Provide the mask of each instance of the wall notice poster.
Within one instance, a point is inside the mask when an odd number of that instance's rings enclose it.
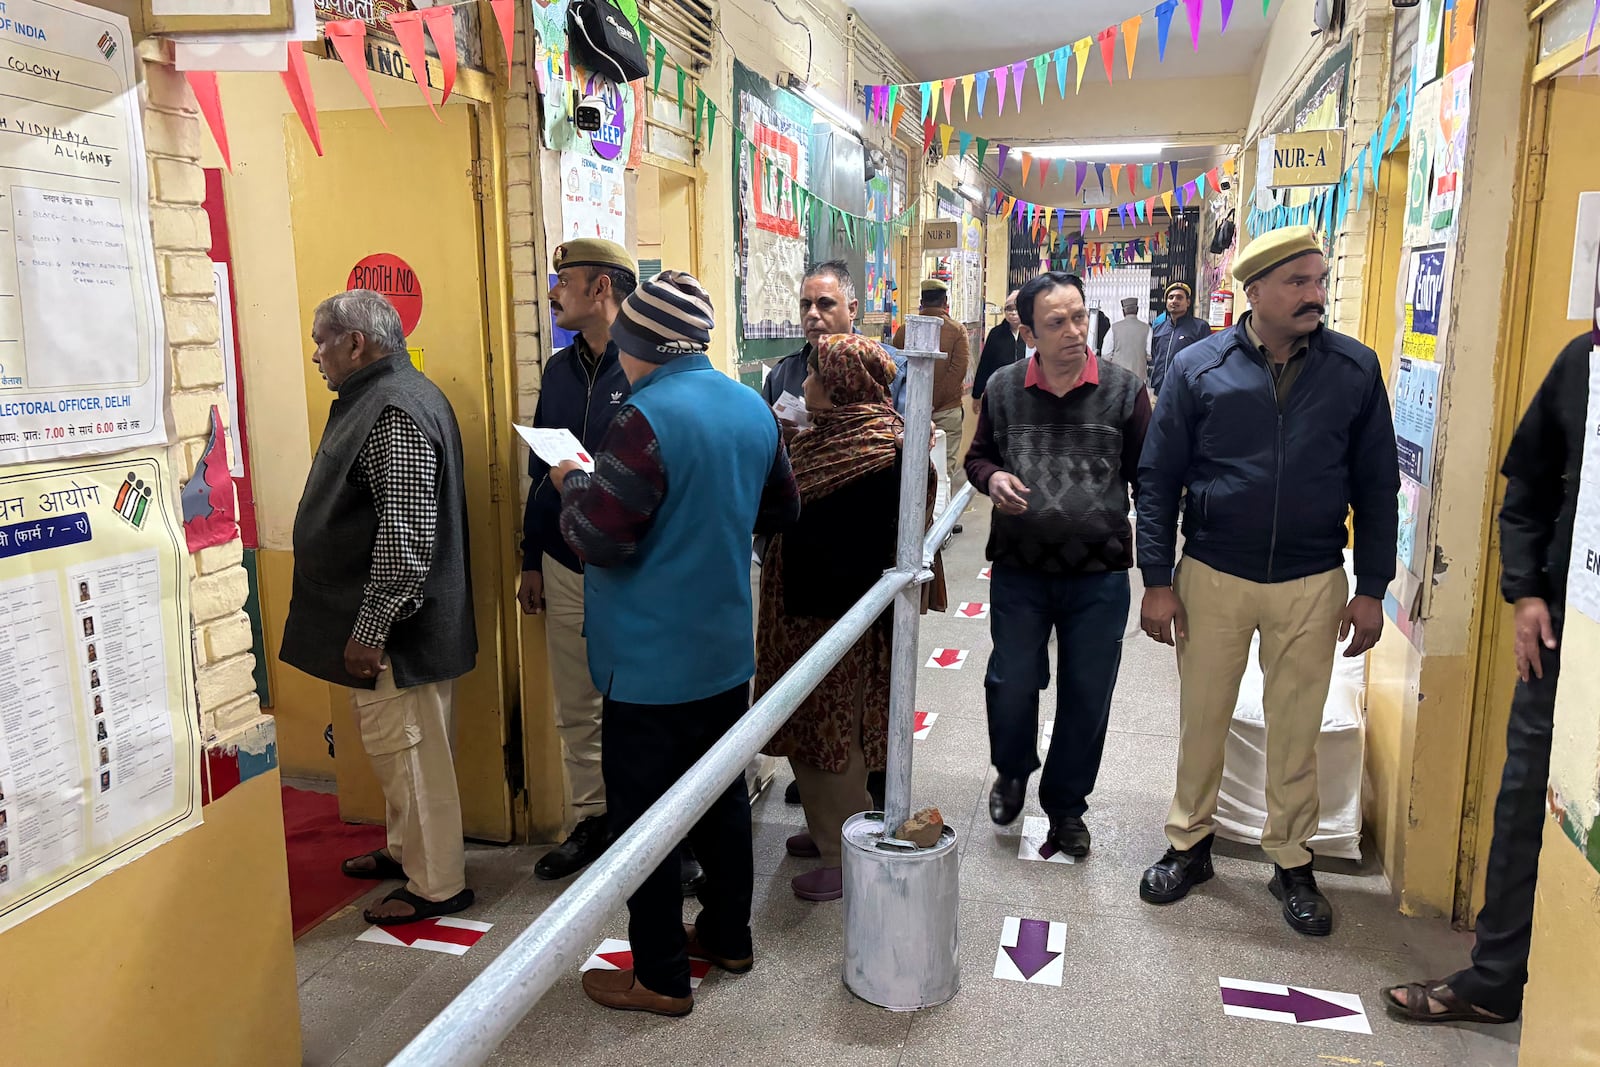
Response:
[[[1406,244],[1412,248],[1432,241],[1432,177],[1435,158],[1438,151],[1438,124],[1436,120],[1442,86],[1436,80],[1416,92],[1410,135],[1408,198],[1405,231]]]
[[[1440,239],[1454,231],[1456,209],[1459,203],[1463,182],[1461,170],[1464,165],[1470,112],[1470,85],[1473,66],[1470,62],[1449,72],[1437,83],[1441,86],[1435,138],[1433,192],[1430,206],[1434,239]]]
[[[1409,259],[1408,280],[1405,295],[1403,354],[1413,359],[1435,361],[1443,306],[1443,291],[1445,280],[1445,246],[1412,250]]]
[[[1419,482],[1403,474],[1399,494],[1399,518],[1396,556],[1405,570],[1416,573],[1419,569],[1415,561],[1419,530],[1426,522],[1425,510],[1426,490]]]
[[[620,163],[612,163],[574,152],[562,152],[561,157],[562,206],[562,239],[599,238],[625,245],[626,218],[624,168]]]
[[[62,465],[15,467],[0,473],[0,854],[0,932],[18,923],[200,822],[199,745],[189,634],[188,558],[168,493],[172,480],[160,450]]]
[[[534,30],[534,71],[539,91],[543,98],[541,134],[546,148],[563,152],[571,151],[636,168],[641,161],[643,148],[642,100],[645,90],[643,80],[621,85],[588,71],[574,61],[568,49],[567,24],[567,0],[526,5]],[[602,128],[593,132],[580,131],[573,122],[573,110],[579,100],[594,97],[602,104]]]
[[[1439,78],[1443,52],[1445,0],[1422,0],[1419,10],[1418,33],[1414,56],[1414,70],[1415,88],[1420,88]]]
[[[1439,367],[1436,363],[1402,356],[1396,380],[1393,417],[1400,468],[1410,479],[1423,485],[1431,485],[1432,456],[1435,433],[1439,376]]]
[[[802,338],[798,304],[807,255],[807,242],[794,208],[792,197],[778,196],[768,203],[760,176],[752,171],[752,159],[760,159],[764,167],[777,169],[804,186],[808,182],[809,108],[804,117],[770,105],[753,92],[742,91],[739,96],[739,124],[754,153],[741,153],[735,164],[739,171],[743,268],[743,318],[745,338]],[[779,99],[795,100],[791,94],[776,91]]]
[[[0,34],[8,60],[0,70],[0,93],[6,100],[0,163],[0,282],[0,464],[37,461],[159,444],[167,439],[162,403],[165,344],[149,221],[146,167],[129,27],[126,18],[70,1],[6,0]]]

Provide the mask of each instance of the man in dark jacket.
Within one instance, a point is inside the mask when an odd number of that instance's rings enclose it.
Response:
[[[1004,321],[992,328],[986,338],[975,373],[971,392],[974,415],[982,413],[981,400],[988,381],[997,371],[1026,358],[1028,345],[1021,335],[1021,321],[1017,312],[1018,289],[1006,295],[1004,307]]]
[[[1159,397],[1167,374],[1178,354],[1189,346],[1211,336],[1211,326],[1192,315],[1193,296],[1189,284],[1180,281],[1169,284],[1164,292],[1167,314],[1154,325],[1151,341],[1151,369],[1148,383],[1152,391]]]
[[[1170,849],[1142,878],[1140,896],[1150,903],[1172,903],[1212,875],[1210,854],[1225,745],[1253,636],[1259,631],[1267,731],[1267,817],[1261,845],[1276,866],[1270,887],[1292,929],[1316,936],[1331,932],[1332,909],[1317,888],[1308,843],[1318,830],[1316,751],[1337,641],[1355,634],[1344,655],[1359,656],[1375,645],[1383,628],[1382,598],[1395,570],[1399,477],[1391,414],[1378,360],[1370,348],[1323,327],[1328,264],[1310,227],[1289,227],[1258,238],[1239,257],[1234,271],[1253,309],[1235,327],[1184,351],[1170,369],[1140,463],[1138,553],[1146,587],[1141,616],[1147,635],[1176,647],[1181,680],[1180,739],[1177,785],[1166,828]],[[1353,506],[1355,594],[1349,601],[1343,553]],[[1184,558],[1174,573],[1175,535],[1180,503],[1184,512]]]
[[[534,868],[537,877],[548,880],[569,877],[601,855],[609,844],[601,764],[601,697],[589,675],[584,632],[583,565],[559,533],[560,495],[550,481],[548,465],[530,450],[529,469],[531,484],[523,522],[523,565],[518,600],[526,614],[546,613],[546,644],[554,694],[556,726],[562,742],[573,830],[563,843],[543,856]],[[636,288],[635,264],[624,248],[610,241],[583,238],[557,246],[552,258],[557,280],[549,295],[558,327],[579,334],[573,344],[555,353],[545,368],[533,426],[568,429],[593,455],[631,390],[608,332],[621,301]]]
[[[462,819],[451,745],[453,680],[473,669],[477,647],[470,579],[462,446],[454,413],[443,393],[410,363],[398,312],[384,296],[365,289],[335,294],[316,308],[313,319],[314,360],[336,396],[312,465],[294,523],[294,581],[280,656],[284,662],[325,681],[349,687],[360,735],[385,798],[388,819],[386,848],[343,861],[345,875],[376,880],[404,879],[407,884],[364,912],[368,922],[388,925],[461,911],[473,903],[473,891],[465,887]]]
[[[1586,334],[1574,339],[1558,356],[1515,433],[1501,470],[1508,483],[1500,517],[1503,597],[1515,608],[1514,654],[1520,679],[1513,697],[1507,733],[1507,751],[1497,803],[1485,880],[1485,905],[1478,915],[1471,966],[1439,982],[1414,982],[1385,989],[1383,997],[1388,1012],[1414,1022],[1508,1023],[1519,1016],[1528,972],[1537,872],[1547,808],[1547,791],[1568,574],[1588,416],[1591,353],[1598,341]]]

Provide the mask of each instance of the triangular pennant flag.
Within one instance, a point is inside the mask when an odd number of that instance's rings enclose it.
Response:
[[[1022,183],[1024,186],[1027,184],[1033,163],[1033,159],[1029,153],[1025,152],[1020,152],[1020,162],[1022,177]]]
[[[890,129],[894,130],[894,124],[892,120],[892,116],[896,113],[900,94],[900,86],[896,84],[888,86],[887,95],[887,109],[888,113],[891,117]]]
[[[988,149],[990,141],[981,137],[976,139],[977,145],[976,165],[981,169],[983,165]],[[1003,168],[1003,159],[1002,161],[1002,170]]]
[[[1102,232],[1106,231],[1109,219],[1110,208],[1099,208],[1098,228]]]
[[[936,124],[931,116],[923,121],[923,155],[926,157],[931,150],[936,131]]]
[[[1374,192],[1378,192],[1380,175],[1380,165],[1382,157],[1382,141],[1387,138],[1390,122],[1387,115],[1379,129],[1379,140],[1372,154],[1372,173]]]
[[[1087,175],[1088,164],[1082,160],[1075,162],[1076,177],[1075,194],[1081,194]]]
[[[950,125],[942,125],[940,129],[940,141],[942,152],[947,157],[949,153],[950,143],[955,130]]]
[[[1045,102],[1047,84],[1047,73],[1051,60],[1051,53],[1046,53],[1035,57],[1032,61],[1039,93],[1041,104]]]
[[[998,146],[998,152],[997,173],[1002,177],[1011,151],[1011,147],[1001,142]]]
[[[1228,26],[1234,4],[1234,0],[1219,0],[1221,16],[1221,33],[1225,33]]]
[[[1199,40],[1204,0],[1184,0],[1189,24],[1194,51],[1199,52]]]
[[[509,72],[513,65],[514,19],[513,0],[489,0],[504,47],[505,55],[505,69]]]
[[[971,77],[975,79],[977,94],[977,109],[979,116],[983,116],[986,100],[987,90],[992,77],[991,71],[979,71]],[[1002,107],[1003,105],[1003,90],[1002,92]]]
[[[1069,49],[1065,46],[1057,49],[1053,56],[1056,67],[1056,74],[1058,89],[1061,99],[1065,99],[1068,71],[1068,59]]]
[[[1085,210],[1080,212],[1080,233],[1089,232],[1092,228],[1092,214]]]
[[[942,95],[945,114],[947,119],[954,122],[953,106],[953,94],[957,84],[957,79],[944,80],[942,84]]]
[[[1211,186],[1220,192],[1222,189],[1222,183],[1219,168],[1213,168],[1208,174],[1209,181]]]
[[[1163,63],[1171,25],[1178,0],[1163,0],[1156,6],[1156,11],[1158,26],[1158,61]]]
[[[1161,197],[1167,216],[1173,217],[1173,207],[1172,209],[1173,193],[1169,190],[1165,190],[1161,192]]]
[[[1203,173],[1196,180],[1196,187],[1198,196],[1203,197],[1206,195],[1208,179],[1208,175]]]
[[[997,87],[998,114],[1003,115],[1006,100],[1010,68],[1004,64],[993,69],[992,74]],[[980,115],[982,112],[982,86],[986,83],[988,72],[984,72],[980,79]]]
[[[1173,160],[1169,165],[1172,186],[1176,188],[1178,184],[1179,174],[1179,162]]]
[[[1054,180],[1059,184],[1064,182],[1067,161],[1064,159],[1057,159],[1054,164]]]
[[[1084,37],[1073,44],[1073,50],[1077,61],[1076,68],[1076,75],[1075,92],[1081,92],[1081,85],[1084,75],[1087,57],[1093,46],[1092,38]]]
[[[392,12],[389,21],[406,61],[417,76],[417,83],[426,103],[436,120],[443,121],[433,103],[427,84],[427,59],[421,10]]]
[[[1234,175],[1236,164],[1234,159],[1230,157],[1223,162],[1223,170],[1230,178]]]
[[[1143,164],[1142,169],[1143,184],[1146,189],[1152,189],[1154,184],[1152,175],[1155,168],[1153,164]]]
[[[1054,213],[1055,219],[1055,228],[1058,233],[1063,232],[1065,225],[1065,220],[1067,212],[1065,208],[1057,208]]]
[[[702,127],[705,119],[708,98],[702,89],[696,86],[696,104],[694,124],[694,138],[697,143],[701,138]]]
[[[207,71],[185,71],[185,75],[228,171],[232,174],[231,153],[221,105],[216,73]]]
[[[1142,222],[1148,218],[1149,204],[1149,199],[1137,201],[1136,210],[1138,219]]]
[[[1113,70],[1115,51],[1115,44],[1117,32],[1116,27],[1108,27],[1095,37],[1099,46],[1106,75],[1109,85],[1113,80]]]
[[[892,132],[899,129],[902,117],[906,109],[906,101],[902,99],[893,104],[892,113],[889,122],[889,127],[892,137]]]
[[[1188,197],[1192,187],[1192,183],[1186,183],[1176,189],[1176,193],[1180,209],[1187,208]]]
[[[421,9],[421,15],[429,36],[433,40],[442,70],[442,93],[440,107],[447,103],[453,91],[458,67],[458,57],[454,21],[454,7],[447,4]]]
[[[386,130],[387,124],[376,101],[366,66],[364,45],[366,33],[365,23],[359,19],[329,21],[324,24],[324,34],[334,45],[336,51],[356,85]]]
[[[1038,169],[1039,183],[1042,189],[1045,184],[1049,168],[1046,161],[1040,159]]]
[[[659,37],[654,40],[654,63],[653,86],[654,91],[659,93],[661,80],[667,58],[667,49],[665,44]]]
[[[305,58],[305,54],[300,42],[288,41],[286,45],[287,53],[287,65],[281,76],[286,90],[318,157],[323,155],[319,124],[315,107],[315,99]]]
[[[1367,154],[1369,148],[1363,147],[1358,157],[1355,169],[1355,187],[1356,193],[1355,210],[1360,211],[1364,198]]]
[[[924,82],[921,88],[921,119],[926,119],[933,104],[934,98],[933,83],[929,82]]]
[[[968,151],[972,145],[974,137],[971,133],[964,131],[959,131],[959,149],[958,158],[964,160]]]
[[[1119,193],[1119,184],[1121,175],[1124,168],[1124,164],[1110,164],[1109,169],[1111,176],[1113,193]]]
[[[964,76],[960,79],[963,87],[965,112],[966,117],[970,119],[972,112],[973,92],[975,85],[975,75],[969,74]]]
[[[1022,104],[1022,94],[1027,66],[1026,61],[1019,61],[1011,65],[1013,88],[1016,109],[1020,113]],[[1043,98],[1043,87],[1041,83],[1041,103]]]
[[[1102,162],[1093,164],[1097,177],[1101,192],[1105,192],[1105,176],[1107,165]]]
[[[1139,32],[1142,23],[1142,15],[1135,15],[1122,22],[1121,27],[1123,38],[1128,77],[1132,78]]]

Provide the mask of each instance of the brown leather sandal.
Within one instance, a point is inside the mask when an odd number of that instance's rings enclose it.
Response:
[[[1489,1024],[1505,1024],[1513,1022],[1515,1017],[1508,1017],[1496,1014],[1472,1004],[1459,997],[1443,980],[1431,980],[1387,987],[1383,992],[1385,1007],[1390,1015],[1409,1022],[1428,1024],[1474,1023]],[[1445,1010],[1437,1012],[1432,1011],[1432,1002],[1437,1002]]]

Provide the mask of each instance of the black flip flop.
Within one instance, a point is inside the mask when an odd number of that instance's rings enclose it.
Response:
[[[403,880],[407,877],[401,864],[395,860],[381,848],[368,853],[346,859],[341,863],[341,870],[346,876],[359,879],[380,881],[399,879]],[[361,859],[372,859],[373,867],[352,867],[351,864]]]
[[[388,895],[383,902],[400,901],[408,904],[414,909],[412,914],[404,916],[374,916],[370,909],[365,911],[363,916],[369,924],[384,926],[402,925],[462,911],[471,906],[475,898],[474,891],[468,887],[452,897],[442,901],[431,901],[410,892],[403,887]]]

